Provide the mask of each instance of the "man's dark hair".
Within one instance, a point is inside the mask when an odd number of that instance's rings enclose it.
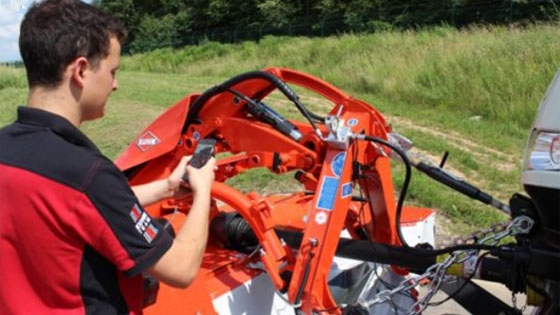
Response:
[[[55,87],[59,85],[62,79],[63,70],[77,57],[86,57],[95,68],[101,60],[109,55],[110,39],[113,35],[121,44],[126,36],[123,24],[107,12],[78,0],[47,0],[33,4],[22,21],[19,42],[20,51],[26,68],[29,87],[40,85],[50,87]]]

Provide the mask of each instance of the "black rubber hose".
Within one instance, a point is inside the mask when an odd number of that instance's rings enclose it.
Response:
[[[282,134],[291,138],[297,142],[302,139],[302,135],[294,124],[284,118],[284,117],[262,102],[253,100],[241,93],[231,88],[226,88],[227,91],[244,100],[249,106],[246,106],[249,113],[262,122],[271,126]]]
[[[296,295],[296,300],[295,298],[294,304],[298,305],[300,302],[302,298],[305,287],[309,278],[309,277],[311,266],[312,259],[314,258],[314,254],[310,252],[309,256],[304,272],[301,282]]]
[[[401,243],[404,247],[410,247],[405,240],[402,233],[401,224],[402,207],[403,209],[404,202],[410,181],[412,172],[411,162],[405,152],[404,152],[398,147],[394,145],[389,142],[379,138],[369,136],[365,136],[364,139],[370,141],[375,142],[388,147],[399,155],[405,165],[406,169],[405,180],[404,180],[397,205],[396,214],[396,227],[398,236]]]
[[[264,79],[276,86],[285,96],[295,104],[298,109],[310,123],[316,131],[318,129],[313,120],[321,117],[315,114],[311,114],[303,105],[299,100],[299,97],[287,84],[277,77],[270,73],[261,71],[252,71],[234,77],[217,86],[212,87],[199,96],[190,107],[187,117],[187,121],[185,125],[186,126],[196,118],[199,112],[207,101],[216,95],[223,92],[226,88],[230,88],[242,82],[253,79]]]
[[[325,117],[320,116],[306,109],[311,117],[312,118],[317,122],[319,122],[323,124],[324,124],[325,118]]]

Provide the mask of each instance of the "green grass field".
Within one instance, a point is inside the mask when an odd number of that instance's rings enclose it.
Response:
[[[551,77],[557,70],[560,57],[560,28],[556,24],[532,26],[522,29],[509,29],[505,27],[481,28],[459,31],[453,28],[435,28],[418,31],[391,31],[362,35],[343,35],[339,37],[313,38],[268,37],[258,43],[224,44],[211,43],[179,50],[164,49],[144,54],[138,54],[124,60],[122,69],[139,71],[169,73],[182,73],[194,76],[231,76],[249,69],[258,69],[269,66],[289,67],[318,76],[348,91],[362,95],[372,95],[379,99],[385,99],[391,103],[399,102],[410,108],[427,108],[460,112],[473,116],[478,115],[484,119],[507,123],[513,127],[528,128],[531,123],[535,107]]]
[[[512,193],[521,191],[520,170],[523,149],[536,108],[559,64],[560,56],[559,29],[557,25],[540,25],[525,29],[481,28],[464,31],[442,28],[413,32],[391,32],[369,35],[346,35],[338,37],[316,39],[298,38],[267,38],[259,43],[245,43],[234,45],[206,44],[177,51],[162,50],[142,55],[124,57],[118,77],[120,88],[110,99],[105,119],[84,124],[83,129],[107,156],[115,158],[142,129],[165,109],[189,93],[202,91],[238,73],[270,66],[289,67],[313,74],[334,84],[355,97],[363,100],[382,111],[396,131],[410,138],[419,152],[432,156],[436,161],[447,149],[451,154],[446,167],[503,200],[507,200]],[[456,233],[506,218],[495,211],[459,195],[415,172],[406,203],[434,208],[454,221]],[[0,68],[0,127],[14,120],[16,105],[25,103],[26,87],[22,69]],[[267,193],[291,190],[297,188],[289,174],[279,177],[262,170],[254,170],[229,182],[241,190]],[[298,113],[278,96],[273,94],[271,103],[278,111],[290,118],[298,118]],[[303,94],[303,101],[315,111],[325,113],[330,107],[311,94]],[[396,190],[404,177],[402,167],[395,165]]]

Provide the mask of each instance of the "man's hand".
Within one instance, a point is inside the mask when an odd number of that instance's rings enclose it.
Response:
[[[187,164],[186,167],[186,172],[188,175],[189,181],[189,185],[195,193],[195,195],[199,193],[209,193],[210,189],[215,177],[214,170],[215,172],[215,158],[211,157],[203,167],[199,169],[193,167]],[[191,156],[187,158],[190,160]]]
[[[194,168],[188,165],[189,162],[193,156],[184,156],[167,179],[168,191],[168,195],[175,198],[179,198],[185,195],[189,191],[182,186],[187,185],[192,189],[195,194],[202,193],[209,193],[211,185],[214,180],[215,160],[213,157],[209,159],[205,165],[201,169]],[[186,173],[189,179],[188,183],[184,182],[183,178]]]
[[[143,207],[168,198],[180,198],[186,195],[190,191],[186,188],[189,187],[193,190],[195,199],[199,195],[209,195],[211,186],[214,179],[215,159],[211,157],[202,168],[198,169],[188,166],[188,163],[193,156],[184,156],[167,179],[159,180],[149,183],[137,186],[133,186],[132,189]],[[185,183],[182,178],[186,172],[189,178],[189,183]]]
[[[188,174],[189,184],[194,193],[194,198],[192,206],[187,218],[178,233],[171,247],[160,259],[155,265],[148,269],[149,273],[158,279],[170,285],[183,288],[189,285],[197,275],[206,245],[208,234],[208,221],[210,205],[210,192],[212,183],[214,179],[215,158],[211,158],[202,168],[198,169],[187,165],[191,157],[184,157],[168,178],[167,180],[169,191],[179,191],[183,182],[182,178],[185,172]]]
[[[176,167],[167,179],[167,194],[171,197],[180,198],[187,194],[189,191],[187,188],[183,187],[185,183],[182,178],[186,171],[186,167],[192,156],[184,156],[180,161]]]

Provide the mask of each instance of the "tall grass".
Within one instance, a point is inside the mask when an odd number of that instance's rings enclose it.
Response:
[[[16,88],[26,88],[27,84],[24,71],[21,69],[8,66],[0,66],[0,90],[11,87]]]
[[[560,63],[560,26],[555,24],[529,26],[523,29],[509,29],[505,27],[479,27],[459,31],[448,26],[409,32],[392,31],[363,35],[344,35],[337,37],[308,39],[304,38],[268,37],[258,43],[248,42],[237,44],[219,44],[211,42],[178,50],[164,49],[123,58],[123,68],[127,70],[157,72],[172,72],[195,76],[229,76],[246,71],[272,66],[293,68],[316,75],[350,92],[375,95],[388,100],[420,107],[463,112],[486,119],[510,123],[525,128],[531,124],[536,108],[548,84]]]

